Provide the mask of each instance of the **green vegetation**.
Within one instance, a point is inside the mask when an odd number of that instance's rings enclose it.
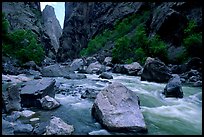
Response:
[[[167,59],[167,48],[166,44],[162,41],[158,35],[156,35],[150,38],[147,37],[146,31],[144,26],[143,25],[139,25],[134,35],[131,37],[129,39],[130,42],[120,42],[120,44],[118,44],[118,41],[117,41],[112,53],[113,57],[113,62],[118,63],[126,63],[126,60],[130,59],[133,61],[137,61],[142,64],[144,63],[147,57],[147,55],[151,57],[157,57],[164,61],[168,60]],[[124,39],[127,41],[128,38]]]
[[[36,64],[40,64],[41,62],[44,58],[44,54],[45,54],[41,44],[38,44],[37,40],[37,36],[30,30],[26,30],[20,29],[22,30],[17,30],[11,33],[8,33],[8,29],[9,25],[7,25],[8,24],[3,22],[8,22],[5,18],[5,17],[2,13],[2,19],[5,19],[3,20],[2,21],[2,27],[5,29],[2,32],[4,36],[2,40],[2,53],[4,56],[8,56],[16,58],[20,61],[21,64],[25,63],[25,62],[33,60]],[[4,25],[5,23],[6,25]]]
[[[184,48],[185,46],[188,56],[193,57],[202,57],[202,32],[198,32],[196,31],[197,27],[197,25],[195,21],[191,20],[191,22],[190,20],[187,27],[184,31],[185,37],[183,40]]]
[[[142,22],[143,22],[148,19],[150,13],[151,12],[147,11],[142,14],[143,15],[138,14],[134,14],[130,15],[122,20],[118,20],[113,24],[115,24],[113,29],[112,30],[108,29],[105,30],[100,34],[96,36],[88,42],[87,48],[82,49],[80,53],[83,56],[87,56],[92,55],[104,47],[108,41],[112,41],[116,42],[117,41],[122,37],[128,33],[132,31],[132,29],[133,29],[137,26]]]

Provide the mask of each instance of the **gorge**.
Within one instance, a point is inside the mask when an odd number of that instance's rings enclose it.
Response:
[[[41,13],[40,2],[2,2],[2,135],[106,135],[202,135],[202,32],[202,6],[197,2],[65,2],[65,12],[64,27],[61,28],[53,7],[48,5]]]

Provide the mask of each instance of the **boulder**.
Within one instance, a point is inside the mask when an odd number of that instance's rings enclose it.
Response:
[[[63,120],[57,117],[53,116],[50,121],[50,122],[48,126],[46,126],[46,135],[71,135],[74,130],[73,126],[71,125],[66,124]]]
[[[14,133],[17,134],[23,135],[21,134],[31,135],[32,133],[33,128],[32,125],[28,124],[16,123],[14,123]]]
[[[187,67],[189,70],[192,69],[200,71],[202,71],[202,60],[201,59],[197,57],[194,57],[191,59],[186,63]]]
[[[103,129],[101,129],[101,130],[89,132],[88,135],[111,135],[109,132]]]
[[[37,80],[34,80],[26,82],[24,87],[21,88],[21,94],[20,92],[21,99],[21,103],[23,107],[41,107],[41,105],[39,99],[43,98],[44,96],[49,95],[51,97],[55,97],[55,93],[54,86],[56,81],[53,79],[41,79]]]
[[[175,74],[168,82],[164,89],[163,95],[164,93],[165,97],[170,97],[183,98],[183,94],[181,82],[179,75]]]
[[[40,98],[40,102],[41,104],[43,109],[50,110],[56,108],[60,106],[60,103],[53,98],[47,95],[46,96],[41,99]]]
[[[97,61],[96,57],[87,57],[86,60],[86,65],[88,66],[92,63],[97,62]]]
[[[95,74],[100,73],[105,71],[105,67],[102,65],[97,61],[98,62],[91,63],[86,70],[87,73],[90,74]]]
[[[95,99],[99,91],[94,89],[86,89],[84,93],[82,93],[81,98],[82,98],[85,99],[83,98]]]
[[[125,69],[124,65],[120,64],[115,64],[115,66],[113,68],[113,72],[116,73],[127,74],[127,69]]]
[[[195,87],[202,87],[202,81],[199,80],[199,81],[194,82],[193,85]]]
[[[35,70],[40,71],[40,67],[37,65],[36,64],[34,61],[30,61],[25,63],[24,62],[23,67],[27,69],[31,69]]]
[[[107,87],[98,93],[96,98],[92,107],[92,114],[95,119],[109,130],[116,131],[122,131],[122,130],[138,132],[147,132],[147,128],[145,123],[144,118],[139,107],[139,98],[136,94],[136,93],[125,87],[123,84],[114,82]]]
[[[113,79],[113,76],[105,72],[102,72],[99,77],[99,78],[106,79]]]
[[[43,135],[46,131],[46,126],[48,126],[49,122],[50,121],[46,121],[46,122],[37,123],[33,130],[33,135]]]
[[[20,93],[19,86],[15,84],[3,84],[2,87],[2,102],[3,110],[8,113],[11,111],[17,110],[17,111],[21,109],[21,106],[20,101],[21,103]]]
[[[73,71],[79,70],[85,63],[84,63],[83,59],[79,58],[81,59],[74,59],[70,66]]]
[[[71,73],[73,73],[73,72],[69,67],[60,65],[59,64],[56,64],[52,65],[43,67],[41,71],[42,75],[42,76],[47,77],[61,77],[66,76]]]
[[[159,60],[152,58],[150,58],[148,57],[145,63],[142,74],[141,75],[141,80],[145,80],[150,81],[163,83],[161,82],[168,82],[168,81],[171,77],[171,72],[169,68],[162,62]]]
[[[32,116],[36,113],[30,110],[22,110],[24,111],[20,112],[20,115],[27,118]]]
[[[2,118],[2,135],[14,135],[14,129],[13,125],[9,122],[5,120]]]
[[[19,119],[21,115],[19,111],[14,111],[10,113],[12,114],[10,115],[6,115],[6,117],[1,116],[5,119],[5,120],[9,122],[13,122],[17,121],[18,117]]]
[[[125,64],[124,67],[125,68],[128,75],[138,76],[140,74],[138,73],[142,68],[142,67],[138,62],[134,62],[130,64]]]
[[[112,61],[112,57],[106,57],[103,62],[103,66],[104,65],[108,66],[113,67]]]

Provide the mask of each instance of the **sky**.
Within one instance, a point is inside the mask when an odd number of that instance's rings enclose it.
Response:
[[[65,10],[65,5],[64,4],[66,3],[62,2],[40,2],[41,7],[41,11],[43,11],[43,9],[44,9],[46,5],[50,5],[50,6],[54,7],[55,12],[56,16],[60,23],[62,29],[63,27],[64,22]]]

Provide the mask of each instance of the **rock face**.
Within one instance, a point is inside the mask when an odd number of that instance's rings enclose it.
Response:
[[[26,82],[24,87],[21,88],[21,102],[22,106],[27,107],[41,107],[41,105],[39,99],[43,98],[44,96],[49,95],[51,97],[55,97],[55,93],[54,86],[56,81],[53,79],[42,79],[38,80],[34,80]]]
[[[52,6],[46,5],[45,9],[43,10],[42,15],[44,25],[43,26],[45,30],[45,32],[49,37],[51,40],[51,44],[53,47],[55,51],[54,55],[55,53],[55,56],[57,52],[59,47],[59,39],[62,33],[62,29],[59,22],[56,17],[54,10],[54,8]]]
[[[5,112],[9,112],[15,110],[20,110],[21,108],[21,106],[20,101],[21,103],[20,92],[19,87],[17,85],[9,84],[5,84],[7,85],[2,85],[2,104],[3,108],[2,108]]]
[[[63,120],[54,116],[53,116],[51,120],[50,119],[50,123],[46,128],[46,135],[71,135],[71,134],[74,130],[73,126],[71,125],[66,124]]]
[[[141,2],[127,2],[123,3],[123,2],[118,3],[112,2],[85,2],[87,3],[81,2],[65,2],[65,18],[63,32],[62,36],[60,39],[60,46],[57,57],[58,61],[64,61],[68,58],[72,58],[71,59],[79,57],[79,53],[82,48],[86,47],[88,40],[103,30],[103,29],[111,26],[111,28],[116,20],[117,19],[121,19],[125,17],[126,15],[137,12],[142,6],[144,4]]]
[[[92,109],[92,114],[96,119],[99,122],[110,130],[120,130],[118,131],[124,130],[128,130],[138,132],[146,132],[147,130],[146,125],[144,121],[144,118],[139,107],[139,98],[134,92],[130,90],[120,83],[113,83],[107,87],[100,92],[98,94],[94,102]]]
[[[158,82],[167,82],[171,77],[171,72],[169,68],[162,62],[156,59],[148,57],[145,63],[143,71],[141,75],[141,80],[144,80]]]
[[[165,87],[164,90],[163,94],[167,97],[172,97],[183,98],[183,94],[181,82],[180,78],[176,73],[169,81]]]

